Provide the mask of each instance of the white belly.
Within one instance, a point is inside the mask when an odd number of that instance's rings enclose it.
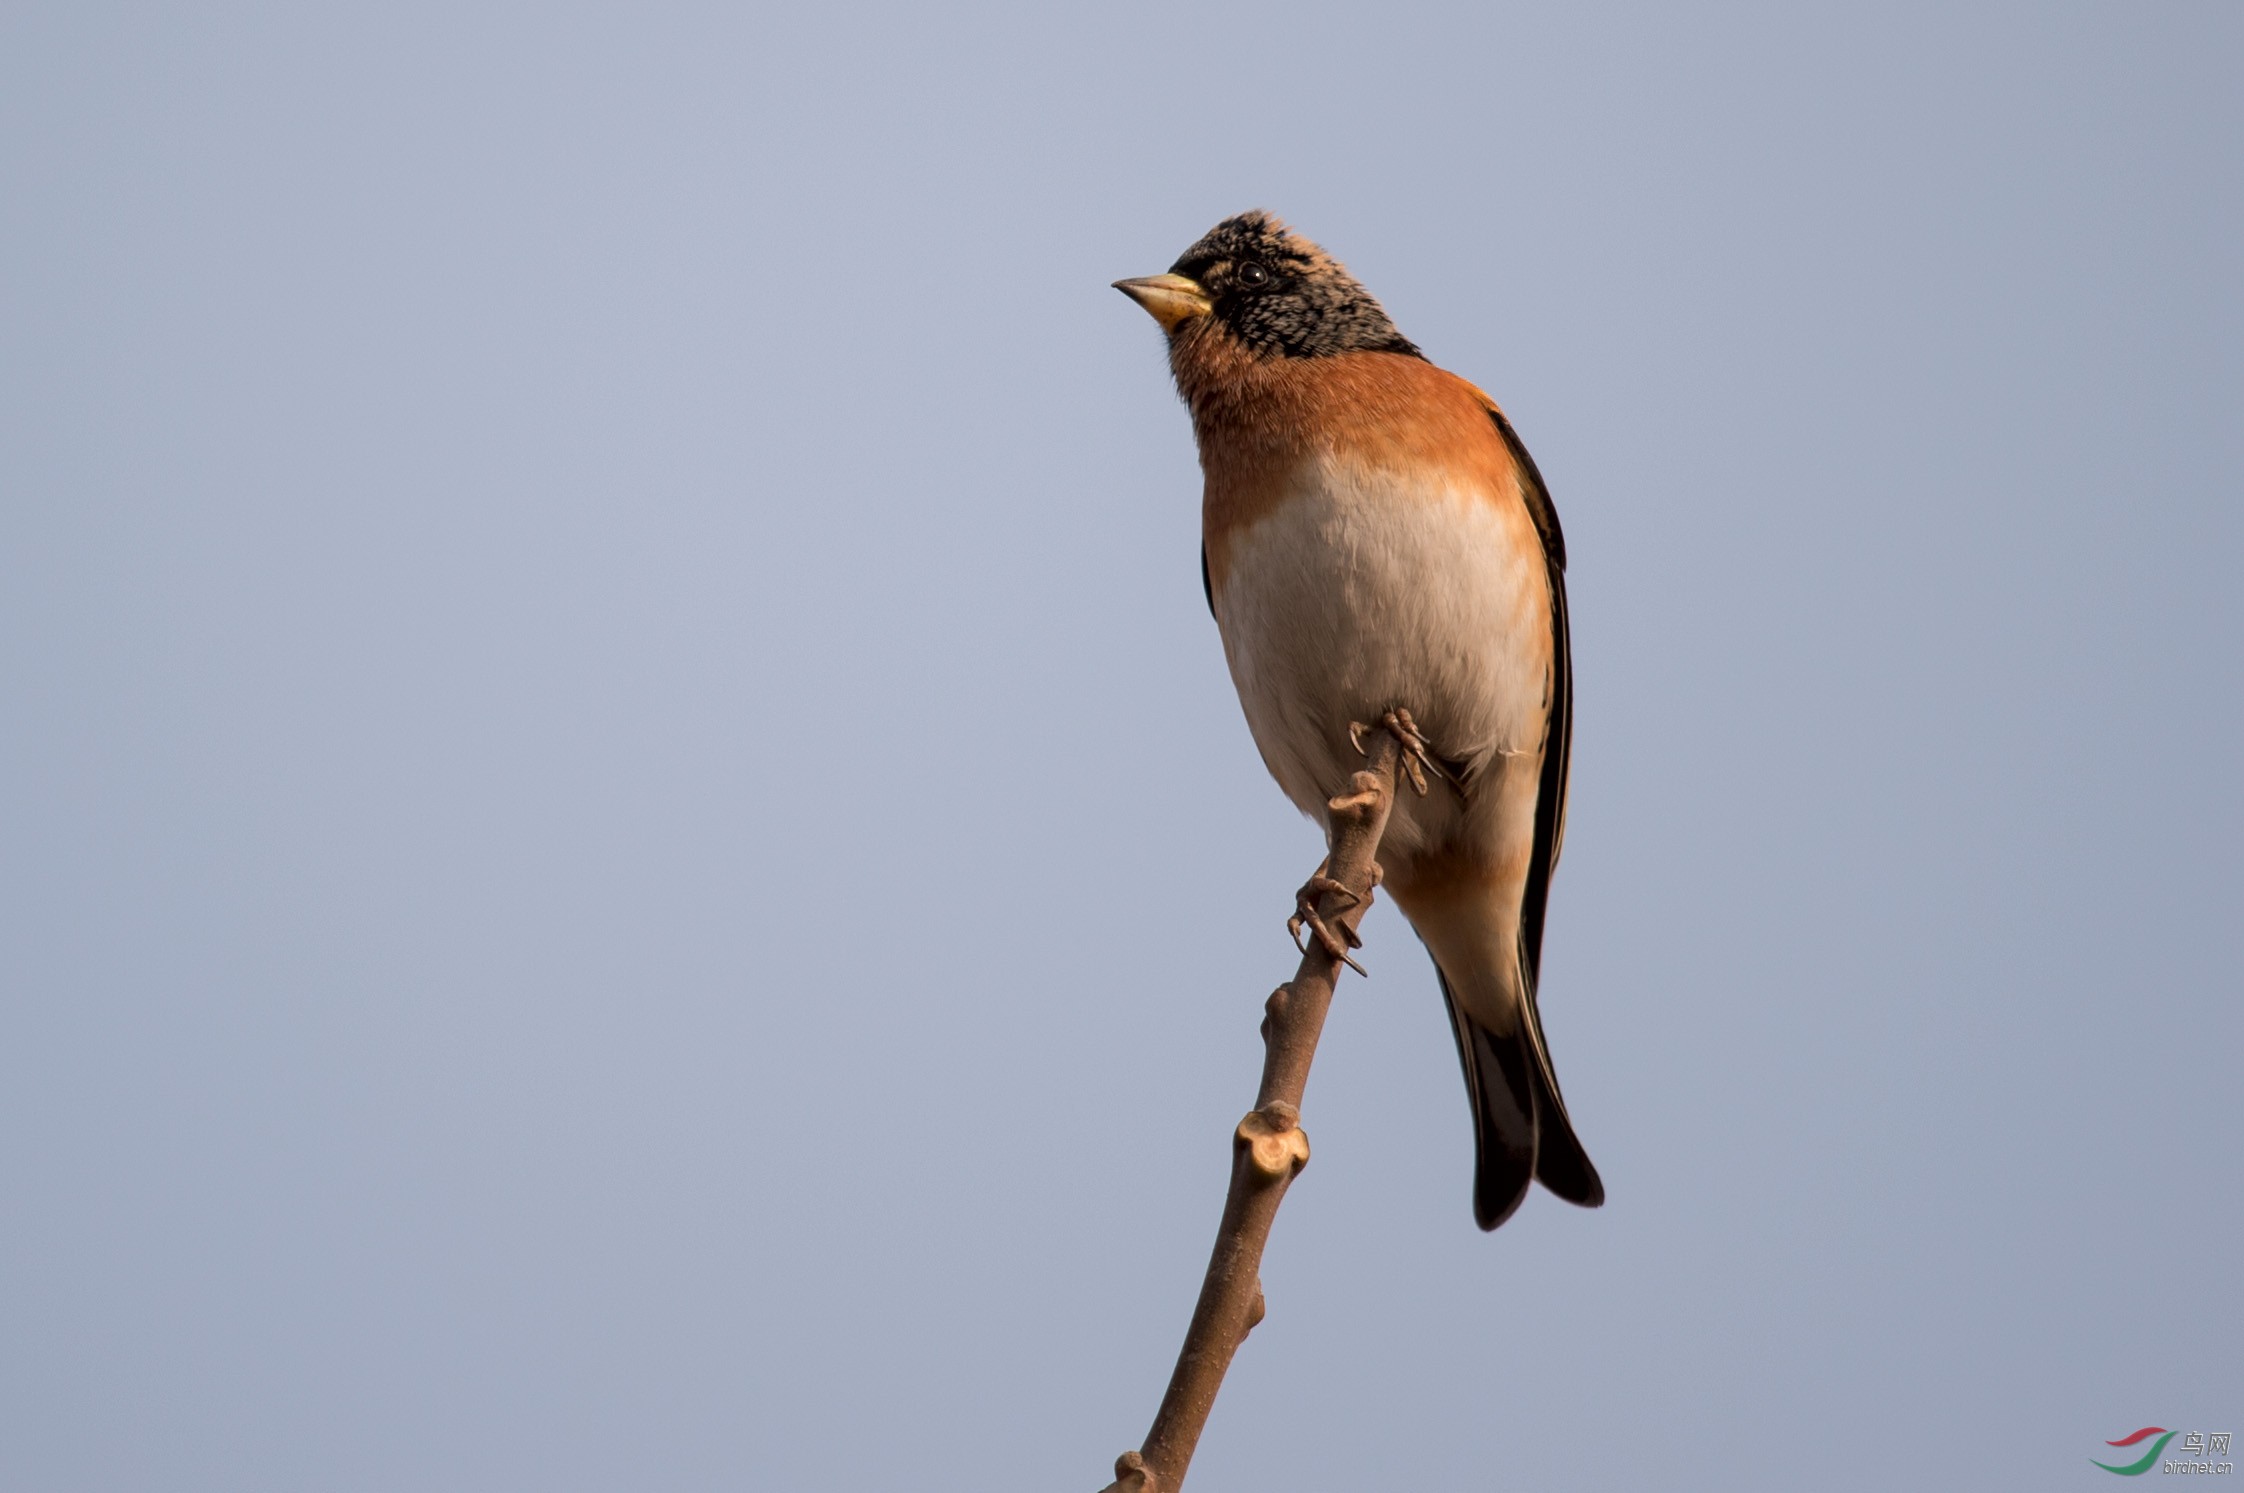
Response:
[[[1462,491],[1405,493],[1397,475],[1327,462],[1306,469],[1292,498],[1229,539],[1224,580],[1214,599],[1227,660],[1255,742],[1281,788],[1303,812],[1322,822],[1325,804],[1363,763],[1347,738],[1350,721],[1373,723],[1395,705],[1409,709],[1437,756],[1465,765],[1469,781],[1538,767],[1544,739],[1552,648],[1548,584],[1540,545],[1522,503]],[[1495,825],[1468,825],[1458,795],[1438,787],[1423,801],[1403,793],[1381,859],[1481,837]]]

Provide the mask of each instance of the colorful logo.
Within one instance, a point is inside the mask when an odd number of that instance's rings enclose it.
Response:
[[[2230,1432],[2191,1431],[2186,1434],[2150,1425],[2106,1444],[2113,1447],[2131,1448],[2152,1438],[2156,1438],[2138,1460],[2120,1466],[2091,1459],[2095,1465],[2115,1475],[2140,1477],[2157,1465],[2162,1473],[2209,1474],[2233,1474],[2236,1464],[2227,1460],[2233,1439]],[[2160,1459],[2167,1446],[2177,1435],[2181,1436],[2179,1457],[2161,1463]]]
[[[2159,1438],[2140,1459],[2129,1464],[2116,1466],[2098,1461],[2093,1463],[2109,1472],[2124,1476],[2139,1476],[2150,1470],[2157,1462],[2166,1445],[2178,1433],[2152,1426],[2143,1428],[2121,1439],[2107,1442],[2111,1447],[2131,1447],[2153,1436]]]

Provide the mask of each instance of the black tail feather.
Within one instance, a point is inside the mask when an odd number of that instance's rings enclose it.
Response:
[[[1483,1231],[1496,1229],[1517,1210],[1535,1179],[1564,1200],[1593,1208],[1605,1201],[1602,1183],[1573,1130],[1552,1073],[1531,998],[1523,1021],[1509,1034],[1499,1034],[1475,1021],[1459,1004],[1445,976],[1440,977],[1474,1116],[1476,1149],[1475,1220]]]
[[[1600,1176],[1575,1133],[1554,1081],[1547,1078],[1547,1068],[1536,1076],[1539,1141],[1535,1176],[1557,1197],[1582,1207],[1600,1207],[1606,1199]]]

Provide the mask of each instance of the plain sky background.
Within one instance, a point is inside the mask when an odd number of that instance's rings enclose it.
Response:
[[[1469,1117],[1428,961],[1384,907],[1328,1030],[1305,1121],[1317,1147],[1265,1261],[1271,1315],[1240,1354],[1195,1467],[1194,1487],[1312,1489],[2102,1487],[2089,1456],[2139,1425],[2244,1432],[2244,601],[2244,8],[2137,5],[1626,7],[9,6],[0,34],[0,1486],[12,1490],[1096,1489],[1149,1423],[1214,1232],[1232,1125],[1253,1096],[1260,1001],[1294,964],[1281,922],[1319,844],[1260,769],[1199,595],[1196,461],[1154,326],[1107,282],[1158,270],[1223,214],[1268,206],[1343,257],[1432,356],[1502,399],[1549,479],[1569,537],[1579,699],[1571,830],[1551,909],[1544,1000],[1560,1075],[1612,1202],[1586,1213],[1539,1194],[1496,1236],[1471,1226]]]

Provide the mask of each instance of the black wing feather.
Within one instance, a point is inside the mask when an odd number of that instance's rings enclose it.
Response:
[[[1546,742],[1538,796],[1534,843],[1522,910],[1521,937],[1532,990],[1537,981],[1549,883],[1562,849],[1570,764],[1572,686],[1569,625],[1564,572],[1566,563],[1564,539],[1556,511],[1538,469],[1506,416],[1494,407],[1490,412],[1519,470],[1524,497],[1543,544],[1550,593],[1553,631],[1553,658]]]
[[[1539,471],[1506,416],[1492,405],[1491,414],[1519,470],[1523,496],[1543,543],[1551,603],[1553,651],[1547,731],[1537,802],[1534,840],[1521,911],[1519,953],[1526,999],[1528,1059],[1533,1065],[1537,1140],[1534,1175],[1561,1198],[1586,1206],[1599,1206],[1604,1200],[1603,1184],[1573,1129],[1551,1063],[1539,1013],[1540,955],[1550,879],[1562,850],[1570,769],[1572,685],[1570,634],[1564,574],[1566,550],[1558,516]]]

